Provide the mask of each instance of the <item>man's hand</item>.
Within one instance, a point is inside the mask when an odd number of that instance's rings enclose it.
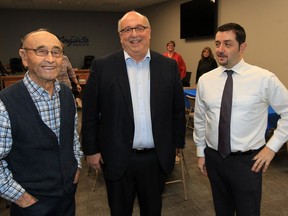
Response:
[[[80,174],[80,169],[78,168],[74,177],[74,179],[73,183],[76,184],[79,182]]]
[[[207,172],[205,162],[205,157],[198,157],[198,167],[203,175],[207,176]]]
[[[103,159],[102,161],[101,153],[97,153],[97,154],[87,156],[86,158],[88,166],[94,169],[99,172],[101,172],[101,164],[104,164]]]
[[[266,145],[258,154],[254,156],[253,160],[255,160],[255,161],[251,170],[257,172],[259,172],[263,167],[263,172],[266,172],[270,163],[274,157],[275,156],[275,152],[270,149]]]
[[[36,198],[29,194],[30,193],[25,192],[20,198],[19,196],[19,199],[15,201],[16,204],[21,207],[24,208],[28,207],[34,204],[38,201]]]
[[[76,87],[78,92],[80,93],[82,89],[79,83],[78,85],[77,83]]]

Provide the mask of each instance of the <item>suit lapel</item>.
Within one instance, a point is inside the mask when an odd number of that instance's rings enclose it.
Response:
[[[116,59],[115,70],[119,72],[117,73],[120,89],[124,95],[124,99],[127,105],[129,113],[133,119],[133,109],[131,96],[130,87],[127,70],[123,52],[121,51],[118,56],[116,54]],[[157,102],[158,96],[158,92],[160,92],[156,89],[159,88],[161,77],[161,72],[159,64],[160,63],[156,64],[157,60],[156,61],[157,56],[153,51],[149,51],[151,52],[150,71],[150,103],[151,115],[152,119],[155,114],[155,109]]]
[[[121,51],[118,56],[117,54],[116,57],[115,71],[118,71],[117,75],[120,88],[120,92],[121,90],[123,94],[123,97],[127,105],[128,109],[129,112],[132,118],[134,118],[133,115],[133,109],[131,96],[130,87],[127,70],[123,51]]]
[[[161,76],[161,71],[159,65],[159,63],[156,64],[157,60],[157,55],[154,54],[152,50],[151,52],[150,69],[150,78],[151,76],[150,85],[150,100],[151,118],[153,119],[156,110],[155,109],[158,99],[158,92],[160,92],[156,89],[159,88]]]

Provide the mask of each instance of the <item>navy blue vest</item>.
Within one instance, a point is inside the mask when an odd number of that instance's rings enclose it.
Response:
[[[77,168],[77,161],[75,158],[73,149],[74,129],[75,105],[74,99],[70,89],[61,83],[60,100],[60,104],[61,108],[60,145],[56,136],[52,130],[43,122],[33,101],[22,80],[21,81],[16,84],[4,89],[0,93],[0,98],[4,103],[10,119],[13,142],[11,151],[5,159],[7,161],[9,170],[11,170],[14,179],[28,192],[35,195],[50,196],[62,196],[64,192],[68,190],[72,187],[74,178]]]

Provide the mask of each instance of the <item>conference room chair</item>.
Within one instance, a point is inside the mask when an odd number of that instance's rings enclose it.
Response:
[[[8,72],[4,66],[1,62],[0,60],[0,74],[1,76],[5,75],[3,76],[7,75]]]
[[[186,122],[186,128],[192,129],[193,131],[194,127],[194,113],[195,101],[195,97],[194,97],[187,95],[186,94],[186,98],[188,99],[190,105],[188,109],[188,113],[186,117],[187,121]]]
[[[187,169],[184,155],[183,150],[185,149],[179,149],[179,154],[178,152],[179,159],[180,157],[179,163],[175,164],[175,166],[172,174],[170,178],[166,181],[166,185],[177,183],[181,183],[183,186],[184,200],[187,200],[187,191],[185,175],[185,169],[188,176],[188,169]],[[175,175],[179,173],[179,172],[176,173],[177,166],[180,166],[180,171],[181,175],[179,177],[175,177]]]
[[[188,71],[187,70],[186,75],[182,80],[182,83],[183,87],[190,87],[190,81],[192,73],[193,72]]]
[[[15,83],[16,83],[22,79],[23,79],[23,76],[3,76],[5,77],[1,77],[1,88],[6,88],[14,84]]]
[[[14,73],[19,73],[26,72],[26,70],[22,63],[22,60],[19,58],[11,58],[10,61],[10,66],[12,75]]]
[[[85,56],[84,57],[84,64],[83,69],[90,69],[92,62],[95,57],[96,56],[91,55],[87,55]]]
[[[185,171],[188,176],[189,174],[187,167],[184,155],[184,148],[180,148],[179,151],[178,155],[180,159],[178,164],[175,164],[175,169],[177,165],[180,165],[181,176],[178,178],[172,179],[168,179],[165,184],[182,183],[183,187],[184,196],[184,200],[187,200],[187,192],[185,176]],[[194,129],[194,122],[193,124],[194,118],[194,113],[195,101],[195,97],[194,97],[187,95],[186,96],[186,97],[189,102],[189,107],[187,111],[187,113],[186,120],[187,118],[186,124],[186,128]],[[175,171],[174,169],[173,173]]]

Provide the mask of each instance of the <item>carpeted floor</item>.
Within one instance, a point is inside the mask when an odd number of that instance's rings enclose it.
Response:
[[[167,185],[163,197],[163,207],[162,216],[211,216],[215,215],[214,212],[210,188],[208,179],[200,174],[197,168],[196,163],[195,148],[192,142],[192,135],[191,130],[187,131],[186,147],[184,151],[185,158],[189,172],[189,175],[185,175],[187,184],[188,198],[186,202],[184,199],[183,187],[181,183],[178,183]],[[268,171],[264,174],[263,183],[262,212],[261,216],[288,216],[288,160],[286,146],[277,155],[272,162]],[[97,183],[94,192],[93,189],[95,182],[95,173],[91,171],[88,176],[88,168],[86,164],[83,160],[83,168],[76,198],[77,202],[77,216],[110,216],[106,196],[105,185],[102,175],[98,175]],[[5,208],[5,202],[0,199],[0,216],[9,216],[9,210]],[[177,164],[171,178],[180,176],[180,166]],[[133,216],[139,216],[139,209],[136,200],[135,204]]]

